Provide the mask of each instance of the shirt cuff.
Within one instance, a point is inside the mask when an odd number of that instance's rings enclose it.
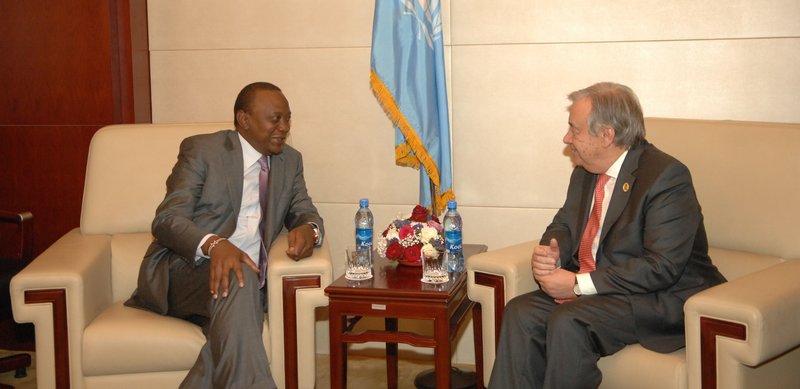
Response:
[[[580,273],[576,275],[576,280],[581,293],[581,295],[594,295],[598,293],[595,287],[591,278],[590,273]]]
[[[198,264],[204,260],[210,258],[202,252],[202,247],[207,240],[211,237],[215,235],[213,234],[206,234],[201,240],[196,250],[196,255],[194,259],[196,265],[197,264]]]

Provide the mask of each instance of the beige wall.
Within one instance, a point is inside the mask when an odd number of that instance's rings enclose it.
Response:
[[[800,122],[800,3],[796,0],[672,0],[575,1],[515,0],[491,1],[443,0],[443,15],[449,79],[455,192],[465,221],[465,240],[497,248],[538,237],[562,201],[571,167],[561,142],[566,120],[566,93],[598,81],[617,81],[631,86],[639,94],[646,116],[790,122]],[[393,130],[371,94],[368,82],[373,3],[365,0],[241,0],[222,2],[210,0],[149,0],[148,5],[150,36],[153,122],[198,122],[231,120],[233,99],[242,86],[257,79],[274,82],[285,91],[293,111],[293,142],[304,154],[308,187],[325,220],[334,259],[341,259],[344,245],[352,239],[352,220],[359,197],[369,197],[376,217],[376,229],[382,228],[398,211],[408,211],[417,200],[418,175],[414,170],[393,166]],[[459,341],[456,361],[473,362],[470,328]],[[326,323],[320,323],[318,349],[327,353]],[[342,260],[334,263],[336,275],[343,273]]]

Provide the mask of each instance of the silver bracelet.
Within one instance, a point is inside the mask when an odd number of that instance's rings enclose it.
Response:
[[[213,241],[209,246],[207,251],[207,255],[210,259],[212,251],[220,242],[227,240],[227,239],[223,237],[219,237],[219,238]]]

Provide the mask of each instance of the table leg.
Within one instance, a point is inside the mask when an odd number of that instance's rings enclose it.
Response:
[[[436,388],[451,388],[451,353],[450,326],[447,309],[445,308],[436,313],[434,321],[434,335],[435,341],[434,356],[435,362]]]
[[[389,389],[398,389],[398,344],[387,342],[386,344],[387,378],[387,385]],[[385,329],[387,333],[396,332],[398,331],[398,318],[385,318]]]
[[[331,389],[342,389],[346,388],[347,368],[347,345],[342,342],[343,329],[346,321],[346,317],[340,315],[334,308],[332,303],[329,309],[329,327],[330,349],[330,381]]]

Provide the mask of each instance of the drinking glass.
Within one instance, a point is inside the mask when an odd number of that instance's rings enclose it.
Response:
[[[422,276],[421,281],[425,283],[438,284],[448,282],[449,280],[448,266],[446,257],[442,251],[437,251],[436,255],[428,256],[421,254],[422,265]]]
[[[346,247],[347,260],[346,265],[345,278],[349,280],[364,280],[372,278],[372,256],[371,249],[359,247],[354,245]]]

